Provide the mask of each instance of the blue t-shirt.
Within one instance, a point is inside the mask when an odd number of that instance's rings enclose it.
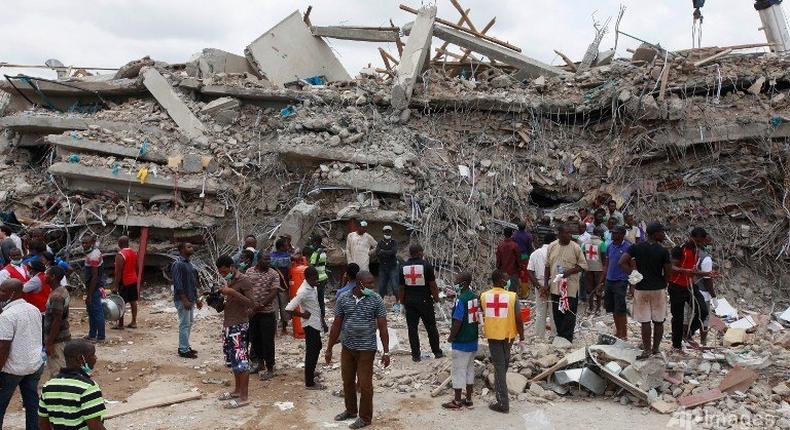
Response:
[[[349,281],[347,284],[336,291],[336,298],[338,298],[343,294],[352,290],[356,285],[356,281]]]
[[[619,262],[622,255],[628,251],[632,244],[628,240],[624,240],[619,246],[614,242],[610,242],[607,247],[607,255],[608,267],[606,279],[610,281],[628,281],[628,275],[619,267]]]
[[[452,349],[457,350],[463,352],[474,352],[478,350],[478,341],[476,338],[474,341],[465,343],[461,342],[452,342]],[[455,320],[462,321],[466,313],[464,307],[466,303],[462,300],[456,300],[456,302],[453,311],[452,318]]]

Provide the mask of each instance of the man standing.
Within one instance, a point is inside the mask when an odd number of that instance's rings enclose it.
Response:
[[[284,308],[290,299],[289,293],[290,279],[290,272],[292,255],[291,254],[288,240],[282,236],[275,241],[275,250],[270,254],[271,266],[280,273],[281,284],[276,299],[277,307],[279,311],[281,330],[283,335],[287,333],[288,316]]]
[[[255,265],[259,256],[259,253],[257,249],[257,239],[254,235],[250,234],[250,235],[245,236],[243,246],[233,257],[234,262],[237,266],[240,263],[241,253],[246,250],[250,251],[254,254],[251,262],[250,262],[248,267],[251,267]]]
[[[255,267],[248,270],[245,274],[252,284],[252,290],[254,306],[250,320],[249,336],[253,361],[250,373],[257,373],[263,364],[266,368],[266,372],[260,376],[260,380],[268,380],[272,378],[275,364],[275,350],[276,320],[274,303],[280,287],[280,276],[276,270],[270,267],[270,256],[266,254],[261,254]]]
[[[373,237],[367,233],[368,222],[364,221],[360,221],[356,232],[352,232],[348,234],[346,244],[346,251],[347,263],[355,263],[359,265],[361,271],[369,271],[370,252],[376,247],[377,243]]]
[[[317,289],[318,301],[320,309],[320,314],[322,329],[324,332],[328,332],[328,327],[325,318],[325,293],[328,282],[329,276],[327,269],[327,255],[323,247],[321,237],[316,234],[311,239],[311,247],[312,251],[309,257],[309,265],[314,266],[318,272],[319,283]]]
[[[684,354],[682,347],[682,340],[701,326],[700,310],[693,295],[693,282],[695,276],[709,275],[698,270],[697,266],[700,260],[700,249],[705,243],[707,239],[707,233],[702,227],[694,227],[690,233],[689,240],[682,245],[674,248],[671,253],[672,267],[672,274],[668,288],[672,318],[671,322],[673,350],[678,353]],[[684,317],[686,304],[694,310],[690,318],[691,326],[684,326]]]
[[[506,273],[496,269],[491,276],[491,280],[493,287],[480,295],[480,305],[482,306],[484,334],[488,340],[494,371],[496,402],[489,405],[489,409],[502,413],[509,413],[509,395],[506,376],[509,363],[511,346],[514,339],[518,334],[520,350],[523,350],[524,335],[518,299],[516,293],[505,290],[506,280]]]
[[[460,288],[452,314],[452,325],[448,340],[452,345],[452,384],[454,391],[454,399],[442,405],[446,409],[458,409],[464,406],[473,406],[472,398],[475,374],[474,361],[478,347],[478,330],[480,315],[480,303],[477,296],[471,289],[472,275],[468,272],[463,272],[456,276],[456,283]],[[466,391],[466,398],[462,400],[462,391],[465,387]]]
[[[603,260],[606,248],[604,243],[600,236],[602,233],[602,229],[595,229],[592,234],[587,234],[586,239],[582,241],[580,236],[580,244],[587,264],[587,268],[584,273],[584,285],[589,299],[588,312],[595,314],[596,316],[600,314],[601,300],[603,295],[602,286],[604,279],[604,269]]]
[[[226,365],[232,372],[234,376],[234,391],[220,396],[220,400],[228,400],[225,409],[233,409],[248,405],[249,369],[250,371],[248,352],[249,312],[254,306],[251,282],[237,269],[231,257],[226,255],[218,258],[216,262],[217,270],[228,285],[218,291],[225,296],[223,327],[223,351]]]
[[[385,298],[390,287],[395,298],[395,302],[392,307],[393,312],[400,312],[399,277],[397,254],[398,250],[398,242],[392,238],[392,227],[388,225],[383,227],[383,239],[377,243],[375,253],[379,263],[379,286],[378,290],[381,297]]]
[[[641,335],[643,352],[640,358],[645,358],[651,354],[658,354],[661,341],[664,333],[663,324],[666,317],[666,289],[672,273],[672,265],[669,253],[661,244],[665,239],[664,228],[659,222],[652,222],[647,227],[647,241],[636,244],[630,247],[619,260],[619,265],[624,272],[629,274],[630,294],[634,296],[633,316],[641,325]],[[652,338],[651,342],[651,322],[652,326]]]
[[[115,256],[113,279],[111,289],[121,296],[125,302],[130,304],[132,315],[132,320],[126,327],[134,329],[137,328],[136,322],[137,312],[137,302],[139,297],[138,290],[138,253],[129,247],[129,238],[126,236],[120,236],[118,242],[119,252]],[[120,330],[124,330],[124,320],[122,315],[118,322],[117,326],[112,328]]]
[[[616,218],[616,225],[624,225],[624,218],[622,213],[617,208],[617,204],[615,200],[612,199],[608,201],[607,206],[608,212],[605,217],[606,222],[610,218]]]
[[[645,240],[645,235],[641,228],[636,221],[634,215],[630,213],[624,215],[625,221],[626,232],[625,239],[628,240],[632,245]]]
[[[423,258],[423,247],[416,243],[409,247],[410,259],[404,264],[400,278],[401,289],[400,294],[400,300],[405,306],[409,340],[413,362],[419,362],[421,358],[420,342],[418,330],[419,321],[422,320],[428,336],[431,349],[437,359],[444,356],[440,346],[438,329],[436,325],[434,304],[439,302],[438,288],[435,280],[434,267]]]
[[[91,234],[86,234],[81,241],[82,247],[85,252],[85,256],[83,268],[83,280],[86,287],[85,300],[89,323],[89,330],[85,339],[90,341],[101,342],[105,341],[105,321],[103,309],[101,302],[101,290],[104,286],[105,279],[104,274],[102,253],[96,246],[96,238]]]
[[[22,283],[15,279],[9,279],[0,283],[0,302],[6,303],[0,314],[0,390],[0,428],[4,428],[3,419],[10,401],[18,385],[25,411],[26,430],[38,430],[37,412],[38,398],[37,388],[43,367],[42,354],[42,322],[40,310],[22,299]]]
[[[518,229],[512,236],[518,247],[519,255],[519,269],[518,274],[519,282],[517,286],[517,292],[520,297],[526,299],[529,295],[530,284],[528,276],[522,277],[526,271],[526,267],[528,263],[529,255],[534,251],[532,234],[526,229],[526,224],[524,221],[520,221],[517,225]]]
[[[14,279],[18,280],[24,284],[26,282],[30,279],[28,271],[22,260],[22,251],[18,248],[11,248],[9,251],[9,259],[7,263],[0,272],[0,283],[8,279]]]
[[[90,374],[96,365],[95,347],[90,343],[83,340],[76,340],[67,342],[64,348],[64,360],[65,364],[56,376],[45,384],[42,389],[41,399],[38,405],[39,426],[41,430],[81,429],[98,430],[105,430],[102,420],[106,412],[103,395],[98,385],[90,378]]]
[[[507,288],[510,291],[517,291],[520,284],[519,272],[520,266],[520,253],[517,243],[512,239],[513,229],[509,227],[504,227],[503,232],[504,240],[497,246],[496,255],[496,268],[504,272],[508,275],[510,283]]]
[[[344,421],[359,416],[349,427],[353,429],[363,428],[371,424],[373,413],[373,364],[377,348],[376,341],[376,330],[378,329],[383,351],[381,358],[381,364],[385,367],[390,365],[389,348],[389,340],[385,307],[382,299],[373,292],[374,277],[370,272],[362,271],[357,276],[357,283],[350,293],[341,295],[337,300],[334,319],[330,332],[325,355],[326,364],[330,364],[332,359],[332,347],[337,342],[342,330],[343,335],[341,359],[341,370],[345,403],[345,411],[335,416],[335,421]],[[358,387],[360,391],[359,408],[356,395]]]
[[[536,286],[536,313],[535,328],[537,337],[544,337],[546,328],[546,318],[549,318],[552,332],[556,334],[556,329],[549,294],[549,289],[545,283],[545,272],[547,253],[550,244],[557,240],[555,233],[548,233],[545,237],[546,243],[532,253],[530,256],[528,264],[528,271],[531,283]]]
[[[716,291],[714,287],[713,279],[710,273],[713,272],[712,247],[712,239],[709,235],[706,240],[700,256],[699,270],[704,273],[708,273],[710,275],[704,275],[698,278],[695,283],[695,296],[699,295],[698,301],[704,304],[707,309],[700,333],[700,339],[703,346],[707,344],[707,337],[709,326],[710,313],[716,306]]]
[[[298,316],[304,320],[303,326],[305,333],[305,385],[308,390],[322,390],[327,387],[315,382],[315,370],[322,346],[321,341],[321,330],[320,309],[318,301],[317,287],[319,283],[317,268],[310,266],[304,270],[305,279],[299,288],[294,298],[287,304],[286,309],[290,314]],[[301,311],[296,308],[300,307]]]
[[[65,343],[71,340],[68,317],[69,311],[70,293],[68,289],[59,283],[65,274],[64,270],[58,266],[48,268],[46,274],[48,283],[56,287],[51,293],[47,302],[43,322],[44,344],[48,358],[46,363],[49,376],[53,377],[66,365],[64,357],[64,349]]]
[[[177,245],[179,255],[171,268],[171,277],[173,284],[174,304],[178,312],[179,324],[179,338],[178,355],[183,358],[197,359],[197,351],[192,349],[189,342],[194,313],[193,306],[197,306],[198,309],[202,308],[202,302],[198,295],[198,276],[197,271],[190,262],[190,258],[193,253],[193,247],[190,243],[182,242]]]
[[[605,234],[609,230],[606,223],[607,216],[606,215],[606,210],[602,208],[595,209],[593,222],[591,226],[589,224],[587,227],[588,232],[592,232],[596,228],[601,228]]]
[[[556,324],[557,335],[572,342],[575,326],[578,301],[577,296],[580,283],[580,272],[587,269],[587,265],[579,245],[571,240],[571,228],[562,224],[558,229],[558,241],[551,244],[547,251],[547,255],[544,278],[545,285],[550,286],[554,319]]]
[[[615,327],[615,336],[623,340],[627,340],[627,307],[626,298],[628,283],[628,275],[621,268],[619,264],[623,255],[627,253],[632,244],[624,238],[626,230],[624,226],[619,225],[612,228],[612,241],[606,248],[604,268],[605,268],[605,281],[601,280],[603,285],[605,282],[604,298],[606,311],[612,313]]]

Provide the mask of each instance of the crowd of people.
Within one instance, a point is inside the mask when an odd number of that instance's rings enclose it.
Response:
[[[456,410],[473,406],[474,362],[480,337],[487,339],[494,375],[496,401],[488,408],[505,414],[510,410],[506,376],[512,348],[526,348],[523,315],[534,315],[534,336],[545,337],[547,333],[573,341],[582,302],[588,314],[612,313],[614,336],[628,340],[627,315],[641,324],[642,358],[659,353],[668,306],[671,316],[672,352],[684,355],[683,346],[698,346],[692,338],[699,331],[702,344],[706,342],[708,315],[716,297],[710,237],[703,228],[694,228],[685,243],[668,250],[664,225],[657,222],[639,223],[610,200],[605,208],[580,208],[577,215],[553,224],[544,216],[530,229],[524,221],[503,229],[488,287],[476,286],[471,272],[456,273],[449,295],[454,297],[449,338],[452,351],[451,379],[454,397],[441,406]],[[345,252],[347,265],[334,298],[334,318],[329,326],[326,316],[327,290],[331,276],[321,236],[313,235],[303,249],[294,249],[289,236],[279,236],[270,249],[260,249],[254,235],[247,236],[237,254],[220,256],[214,264],[221,280],[207,290],[191,260],[195,247],[189,243],[177,244],[178,255],[170,269],[174,305],[179,319],[177,356],[190,360],[199,356],[189,343],[195,310],[207,305],[223,313],[223,357],[234,378],[233,390],[219,396],[228,410],[249,405],[250,375],[258,374],[261,381],[271,380],[275,371],[277,328],[284,334],[291,322],[294,335],[302,331],[305,340],[304,385],[307,390],[326,390],[316,371],[322,349],[327,364],[333,360],[333,346],[339,342],[345,408],[335,419],[351,420],[350,429],[369,426],[373,416],[373,372],[378,350],[382,366],[390,365],[387,312],[405,314],[412,361],[423,360],[419,326],[422,321],[433,357],[443,358],[435,305],[441,302],[436,270],[424,255],[420,243],[410,243],[406,260],[399,259],[400,244],[392,236],[392,226],[383,226],[380,240],[374,239],[363,220],[347,237]],[[106,340],[102,302],[107,284],[102,255],[93,236],[83,236],[82,280],[89,327],[86,337],[73,340],[69,328],[69,310],[72,288],[64,279],[73,268],[53,256],[42,240],[26,237],[24,251],[6,226],[0,227],[0,299],[3,305],[0,317],[0,425],[12,395],[19,386],[26,414],[27,428],[103,428],[104,405],[100,389],[89,375],[96,362],[95,344]],[[131,304],[131,321],[125,325],[122,317],[112,329],[137,329],[138,276],[140,263],[126,236],[119,238],[109,289]],[[521,310],[532,305],[530,314]],[[66,402],[63,392],[72,393]]]

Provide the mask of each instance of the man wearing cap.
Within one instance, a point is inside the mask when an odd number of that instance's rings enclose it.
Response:
[[[377,243],[375,253],[379,263],[379,283],[378,287],[380,296],[384,299],[391,287],[395,301],[392,308],[394,312],[399,312],[400,308],[399,293],[398,288],[399,282],[398,259],[397,261],[398,242],[392,238],[392,227],[388,225],[383,227],[383,239]]]
[[[623,255],[626,254],[632,245],[632,243],[624,239],[626,232],[626,228],[622,225],[615,225],[612,229],[612,242],[606,246],[604,256],[604,270],[605,278],[600,281],[605,286],[604,291],[604,306],[606,311],[612,313],[615,327],[615,336],[623,340],[627,340],[627,307],[626,298],[628,283],[628,276],[622,269],[619,264]]]
[[[634,298],[633,316],[641,325],[641,334],[644,351],[640,357],[644,358],[652,354],[657,354],[663,334],[663,324],[666,317],[666,289],[672,273],[672,265],[669,253],[661,244],[665,239],[664,228],[659,222],[652,222],[646,227],[647,241],[640,242],[630,247],[622,256],[619,261],[619,265],[623,272],[629,274],[630,293]],[[651,339],[651,322],[652,324],[652,342]]]
[[[360,266],[360,271],[369,271],[370,252],[378,245],[376,241],[367,231],[368,223],[365,221],[360,221],[357,230],[348,234],[346,244],[346,250],[347,264],[354,263]]]

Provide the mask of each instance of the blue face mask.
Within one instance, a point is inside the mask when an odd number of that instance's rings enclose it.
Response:
[[[242,270],[247,268],[248,264],[246,263],[240,263],[239,266],[240,270],[241,268]]]
[[[83,363],[81,367],[81,369],[85,374],[89,375],[91,374],[93,370],[90,366],[85,360],[83,356]]]
[[[368,288],[363,288],[362,290],[362,294],[365,296],[370,296],[375,293],[374,292],[372,289]]]
[[[16,266],[20,266],[22,264],[23,260],[21,259],[14,259],[16,260],[11,260],[11,264]]]

